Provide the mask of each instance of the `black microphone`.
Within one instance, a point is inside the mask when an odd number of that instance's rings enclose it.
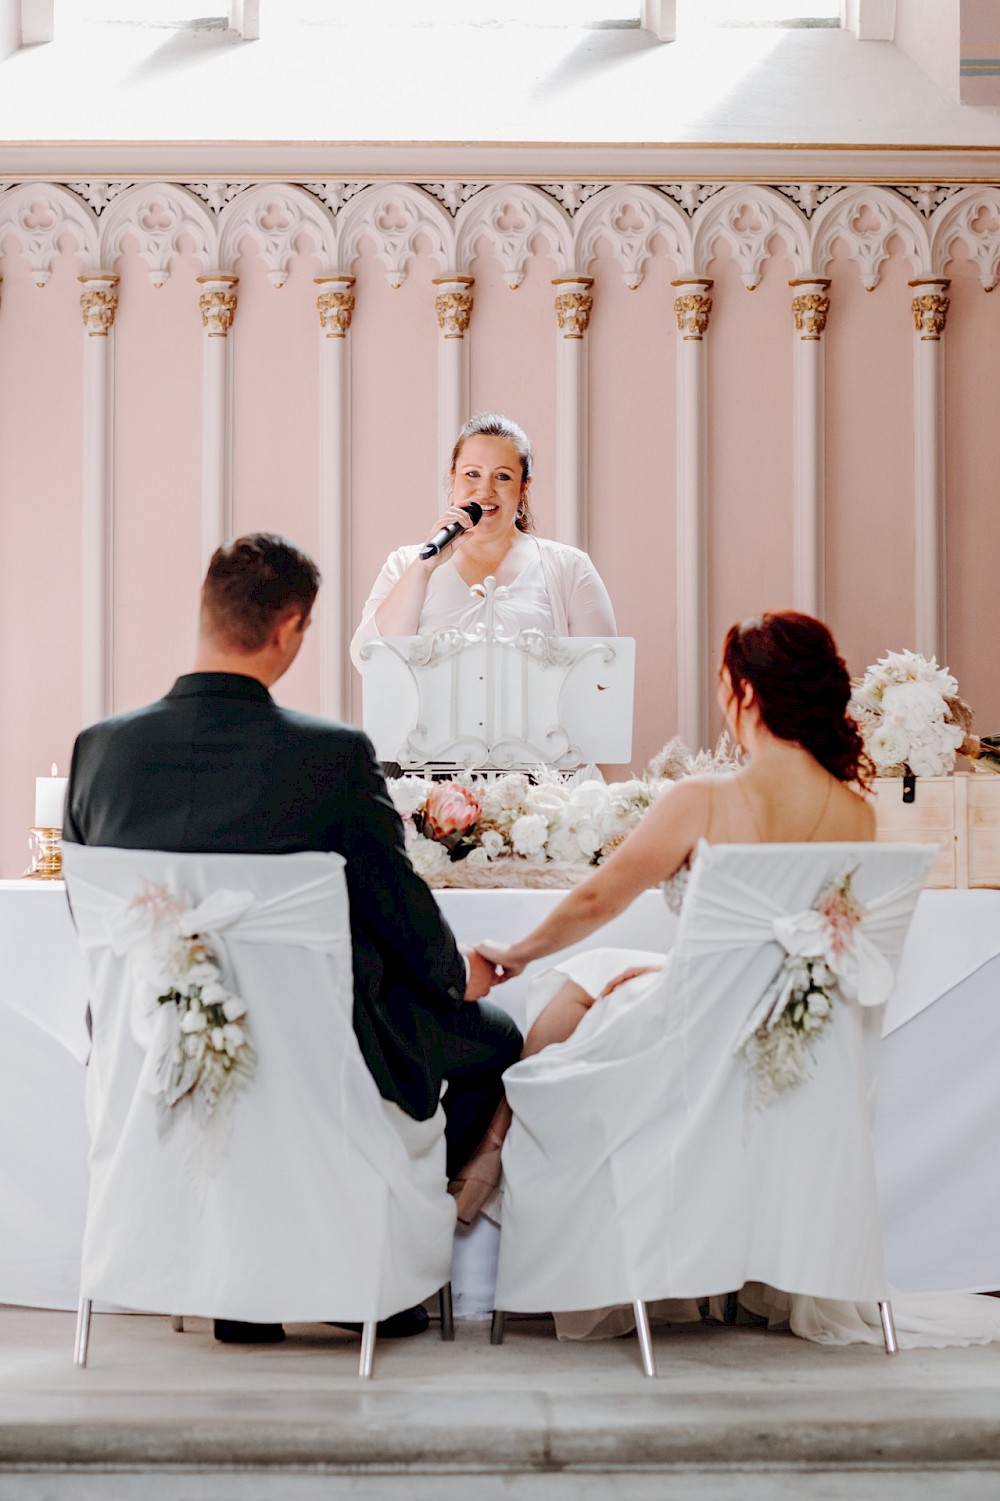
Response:
[[[465,529],[458,520],[449,523],[438,531],[420,550],[419,557],[423,560],[429,559],[439,554]],[[461,508],[470,516],[473,527],[482,519],[483,509],[479,502],[471,501]]]

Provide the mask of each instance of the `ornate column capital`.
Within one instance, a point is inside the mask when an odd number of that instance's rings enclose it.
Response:
[[[236,275],[218,274],[211,276],[198,276],[197,283],[205,288],[199,296],[202,325],[208,332],[208,337],[226,338],[232,326],[237,303],[235,288],[239,279]]]
[[[594,299],[588,289],[593,285],[593,277],[555,278],[552,285],[567,288],[557,293],[554,304],[558,325],[565,339],[582,340],[588,328]]]
[[[939,341],[945,327],[951,299],[945,294],[950,286],[950,280],[942,278],[919,278],[908,281],[910,287],[927,289],[916,292],[911,305],[915,328],[922,341]]]
[[[118,291],[119,275],[112,273],[97,273],[78,276],[78,280],[85,288],[80,299],[83,322],[89,337],[107,337],[114,323],[118,302]]]
[[[326,289],[319,293],[316,303],[321,327],[327,338],[344,339],[351,325],[355,302],[353,288],[356,278],[352,275],[313,278],[315,284]]]
[[[445,339],[463,339],[470,322],[473,305],[473,298],[469,289],[474,285],[474,277],[457,275],[449,277],[433,278],[433,285],[443,288],[434,299],[439,327]]]
[[[691,288],[675,297],[674,309],[677,319],[678,330],[683,336],[684,341],[702,341],[708,329],[713,300],[708,294],[714,283],[712,279],[702,278],[684,278],[671,281],[671,285],[677,288]]]
[[[801,278],[788,282],[791,288],[802,288],[793,298],[791,305],[796,330],[801,334],[802,342],[820,342],[825,328],[830,306],[830,298],[826,291],[832,283],[827,278]]]

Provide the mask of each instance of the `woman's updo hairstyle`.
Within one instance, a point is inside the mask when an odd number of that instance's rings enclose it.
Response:
[[[722,661],[729,674],[734,694],[740,703],[745,683],[751,685],[764,725],[778,738],[801,745],[828,771],[842,782],[869,786],[873,772],[857,722],[847,711],[852,688],[848,671],[826,624],[810,616],[785,610],[750,618],[730,628],[725,640]]]
[[[533,458],[530,441],[520,425],[502,414],[489,412],[475,415],[460,430],[452,451],[449,474],[453,480],[462,448],[468,439],[475,436],[499,437],[513,443],[518,453],[521,465],[521,482],[522,490],[515,525],[522,532],[532,531],[534,524],[526,487],[532,476]]]

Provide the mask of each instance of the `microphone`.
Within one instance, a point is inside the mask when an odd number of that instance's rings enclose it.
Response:
[[[439,554],[465,529],[459,521],[452,521],[438,531],[420,550],[419,557],[423,560],[429,559]],[[483,513],[483,507],[476,501],[471,501],[462,508],[469,516],[474,527],[481,520]]]

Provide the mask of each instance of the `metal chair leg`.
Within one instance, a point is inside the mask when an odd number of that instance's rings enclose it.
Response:
[[[361,1351],[359,1370],[359,1378],[368,1379],[372,1377],[377,1325],[375,1320],[363,1323]]]
[[[899,1350],[891,1304],[887,1299],[886,1301],[880,1301],[878,1305],[881,1319],[885,1351],[886,1355],[897,1355]]]
[[[452,1290],[450,1280],[439,1289],[439,1304],[442,1341],[453,1342],[455,1337],[453,1310]]]
[[[182,1315],[175,1314],[171,1316],[171,1327],[174,1332],[179,1333],[184,1333],[184,1319]]]
[[[639,1339],[644,1371],[647,1377],[656,1377],[657,1371],[653,1350],[651,1334],[647,1311],[643,1301],[637,1300],[633,1305],[637,1331]]]
[[[490,1341],[491,1345],[498,1346],[502,1345],[504,1340],[506,1312],[495,1309],[492,1317]]]
[[[92,1300],[81,1296],[78,1307],[74,1354],[74,1363],[77,1367],[86,1368],[88,1355],[90,1324],[92,1307]]]

